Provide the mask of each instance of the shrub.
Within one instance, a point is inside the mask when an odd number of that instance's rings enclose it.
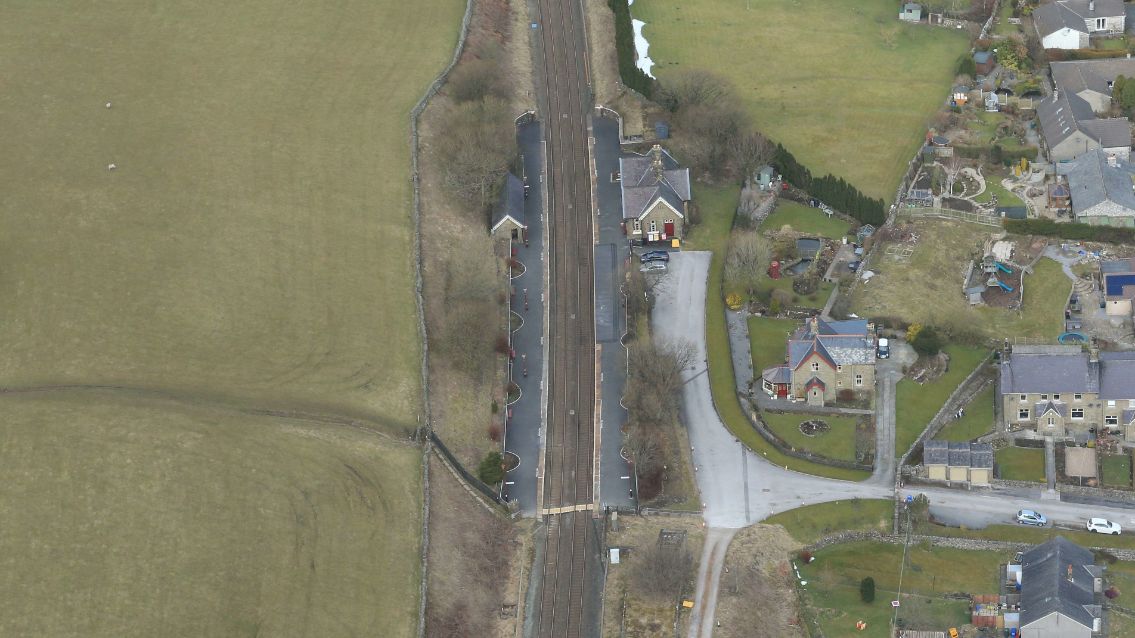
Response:
[[[1061,238],[1065,239],[1101,242],[1106,243],[1135,243],[1135,230],[1127,228],[1100,226],[1078,223],[1058,223],[1050,219],[1026,219],[1024,220],[1004,220],[1003,225],[1008,232],[1016,234],[1029,234]]]
[[[477,475],[479,479],[490,486],[500,482],[504,475],[502,455],[496,451],[492,451],[487,454],[478,466]]]
[[[497,400],[493,399],[491,403],[491,414],[497,414],[499,411],[499,405]]]
[[[809,551],[805,550],[798,553],[798,558],[801,562],[806,564],[811,562],[813,559],[813,554]]]
[[[925,356],[933,356],[938,354],[943,346],[943,341],[937,330],[930,326],[926,326],[917,332],[916,336],[909,342],[918,354]]]
[[[871,603],[875,598],[875,580],[871,577],[866,577],[861,580],[860,587],[860,592],[861,600],[866,603]]]
[[[742,298],[739,294],[735,293],[731,293],[726,296],[725,300],[727,307],[731,310],[739,310],[741,307],[743,302]]]
[[[839,402],[848,403],[854,401],[855,397],[855,394],[853,390],[846,388],[837,391],[837,399]]]

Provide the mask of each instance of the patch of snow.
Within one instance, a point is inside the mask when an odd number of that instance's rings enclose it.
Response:
[[[642,30],[645,24],[642,20],[634,19],[632,15],[632,25],[635,43],[636,55],[636,66],[652,79],[656,79],[651,70],[654,64],[648,53],[649,43],[642,34]],[[628,0],[628,6],[633,6],[634,0]]]

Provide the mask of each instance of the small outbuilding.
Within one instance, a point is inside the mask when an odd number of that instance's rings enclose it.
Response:
[[[510,173],[506,177],[505,183],[497,204],[493,210],[492,224],[490,232],[494,239],[510,239],[515,242],[524,241],[527,231],[524,212],[524,182],[518,177]]]
[[[979,486],[987,486],[991,485],[993,466],[993,454],[992,445],[985,443],[955,442],[932,440],[924,443],[923,456],[923,464],[930,479],[962,483]]]
[[[978,51],[973,54],[973,58],[975,65],[975,71],[977,75],[984,76],[989,75],[996,64],[995,58],[992,52],[988,51]]]
[[[917,23],[921,21],[922,7],[919,3],[908,2],[903,4],[899,15],[900,20]]]

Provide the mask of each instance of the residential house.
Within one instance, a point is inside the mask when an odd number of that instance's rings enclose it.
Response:
[[[980,76],[985,76],[990,74],[996,65],[996,61],[992,52],[988,51],[978,51],[973,54],[973,58],[975,65],[975,73]]]
[[[1102,596],[1104,567],[1095,565],[1094,554],[1059,535],[1024,553],[1021,561],[1020,638],[1089,638],[1100,635],[1103,615]]]
[[[921,19],[922,7],[919,3],[908,2],[903,4],[899,15],[900,20],[918,23]]]
[[[990,486],[992,478],[994,458],[992,444],[984,443],[955,442],[932,440],[925,442],[923,448],[923,464],[927,470],[927,475],[930,479],[964,483],[979,486]]]
[[[1057,164],[1057,173],[1066,177],[1075,221],[1086,224],[1135,228],[1135,165],[1126,158],[1109,153],[1101,149],[1095,149],[1079,156],[1067,163]]]
[[[1125,159],[1129,157],[1131,145],[1131,129],[1127,118],[1116,118],[1098,119],[1090,104],[1082,97],[1057,89],[1052,95],[1040,101],[1036,109],[1050,160],[1054,162],[1069,161],[1091,150],[1102,149],[1109,153]]]
[[[1047,49],[1079,49],[1088,47],[1092,35],[1122,34],[1125,29],[1125,10],[1123,0],[1059,0],[1037,7],[1032,14],[1037,33],[1043,47]]]
[[[649,153],[620,158],[620,175],[624,224],[628,236],[632,241],[647,242],[666,242],[682,236],[691,196],[689,168],[681,168],[673,157],[659,145],[654,145]]]
[[[865,320],[826,321],[813,316],[788,339],[786,363],[762,371],[762,389],[773,397],[803,400],[812,405],[822,406],[836,399],[840,390],[873,391],[875,376],[875,342],[872,325]]]
[[[1135,258],[1106,261],[1101,262],[1101,288],[1105,296],[1106,306],[1106,314],[1110,316],[1132,319],[1135,311]]]
[[[1089,103],[1095,113],[1105,113],[1111,108],[1112,86],[1118,76],[1135,77],[1135,59],[1125,58],[1106,58],[1102,59],[1059,62],[1051,62],[1050,69],[1054,85],[1066,94],[1079,96]]]
[[[1000,367],[1000,397],[1003,419],[1011,430],[1031,430],[1041,435],[1085,440],[1093,433],[1105,430],[1114,433],[1129,442],[1135,442],[1135,352],[1100,352],[1094,345],[1085,353],[1080,346],[1018,346],[1002,355]]]
[[[527,230],[524,207],[525,189],[523,181],[518,177],[509,172],[506,177],[498,202],[493,209],[492,223],[490,232],[494,239],[510,239],[515,242],[524,241]]]

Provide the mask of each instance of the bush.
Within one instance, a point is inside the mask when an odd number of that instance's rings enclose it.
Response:
[[[654,80],[635,65],[636,54],[632,22],[629,5],[625,0],[608,0],[608,5],[614,14],[615,34],[615,43],[619,70],[622,81],[626,86],[637,91],[647,97],[651,97],[654,89]]]
[[[930,326],[925,326],[918,331],[913,339],[911,339],[911,344],[917,353],[923,356],[933,356],[938,354],[943,346],[943,341],[937,330]]]
[[[855,397],[855,392],[851,389],[846,388],[840,389],[837,393],[837,402],[848,403],[854,401]]]
[[[860,587],[860,592],[861,600],[866,603],[871,603],[875,598],[875,580],[871,577],[866,577],[861,580]]]
[[[1106,243],[1135,243],[1135,230],[1127,228],[1100,226],[1078,223],[1058,223],[1050,219],[1027,219],[1025,220],[1004,220],[1003,225],[1008,232],[1016,234],[1029,234],[1061,238],[1065,239],[1101,242]]]
[[[487,454],[478,466],[477,473],[478,478],[486,484],[491,486],[503,480],[504,475],[502,455],[496,451],[492,451]]]

